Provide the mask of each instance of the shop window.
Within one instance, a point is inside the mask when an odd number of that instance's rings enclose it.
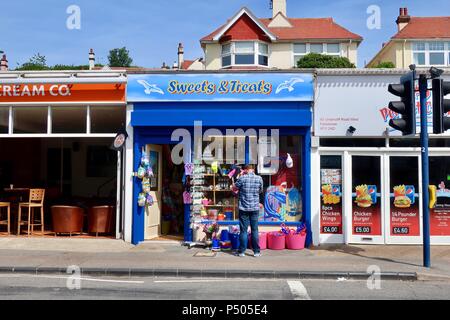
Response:
[[[42,134],[47,133],[47,125],[48,107],[14,107],[14,121],[13,132],[21,134]]]
[[[343,223],[342,214],[342,157],[337,155],[323,155],[320,160],[321,168],[321,188],[320,192],[321,196],[321,208],[320,229],[322,234],[343,234],[342,221]]]
[[[86,133],[86,125],[87,107],[52,107],[52,133]]]
[[[429,159],[430,186],[429,184],[430,201],[429,205],[430,209],[430,232],[432,236],[450,236],[450,157],[439,157],[431,156]]]
[[[281,136],[279,139],[279,145],[278,156],[273,160],[278,162],[278,170],[274,171],[261,172],[262,170],[257,171],[262,176],[264,184],[264,192],[261,200],[264,208],[260,212],[260,220],[272,222],[298,222],[302,220],[302,200],[301,196],[302,190],[302,159],[301,155],[302,145],[302,140],[300,136]],[[292,161],[292,168],[287,165],[289,161]]]
[[[327,138],[320,138],[320,146],[323,147],[385,147],[385,139],[377,139],[355,138],[357,139],[349,138],[345,139]]]
[[[0,107],[0,134],[6,134],[8,133],[9,125],[9,108],[7,107]]]
[[[124,126],[126,116],[124,107],[114,106],[109,107],[97,106],[92,106],[90,109],[91,129],[91,133],[115,133]]]
[[[270,155],[271,167],[256,166],[257,173],[263,177],[264,189],[260,197],[260,202],[264,207],[260,209],[259,220],[267,222],[298,222],[302,220],[302,200],[301,196],[303,179],[302,174],[302,140],[300,136],[281,136],[279,140],[275,153]],[[202,194],[203,200],[209,204],[202,204],[205,214],[211,209],[220,213],[226,214],[232,210],[234,219],[238,219],[238,199],[231,194],[231,181],[228,175],[233,171],[235,165],[242,166],[245,162],[245,154],[247,150],[251,162],[261,161],[262,159],[253,159],[252,155],[256,150],[258,140],[256,136],[249,137],[249,149],[245,150],[245,140],[243,136],[237,136],[223,138],[223,152],[220,147],[208,149],[209,145],[218,141],[203,142],[203,153],[205,162],[204,177],[199,180],[202,185],[198,187]],[[212,164],[214,160],[218,161],[218,169]],[[227,149],[225,144],[227,140],[232,147]],[[215,141],[221,137],[214,137]]]

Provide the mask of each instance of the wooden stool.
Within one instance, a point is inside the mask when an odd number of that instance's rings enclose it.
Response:
[[[10,203],[8,202],[0,202],[0,210],[4,208],[7,208],[7,220],[0,220],[0,225],[7,225],[7,230],[9,236],[10,234],[10,221],[11,223],[10,216]],[[0,213],[1,215],[1,210]]]
[[[34,226],[41,226],[42,236],[44,233],[44,203],[45,189],[30,189],[29,202],[19,203],[18,226],[18,235],[20,235],[21,224],[27,225],[28,229],[27,235],[30,235],[30,229],[32,235],[34,231]],[[34,209],[40,208],[41,218],[40,223],[35,223],[34,218]],[[28,221],[21,222],[22,208],[28,208]]]

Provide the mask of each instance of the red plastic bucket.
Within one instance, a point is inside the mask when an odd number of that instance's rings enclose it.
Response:
[[[267,233],[265,232],[259,232],[259,242],[260,250],[264,250],[267,249]],[[250,232],[248,235],[248,248],[252,249],[251,234]]]
[[[299,250],[304,249],[305,246],[306,234],[302,235],[303,234],[295,234],[291,233],[286,236],[286,248],[292,250]]]
[[[271,232],[267,234],[268,245],[268,249],[275,250],[281,250],[285,249],[286,245],[286,238],[284,234],[280,234],[279,232]]]

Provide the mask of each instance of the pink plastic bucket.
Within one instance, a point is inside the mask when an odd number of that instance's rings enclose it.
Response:
[[[259,242],[260,250],[264,250],[267,249],[267,233],[265,232],[259,232]],[[248,248],[252,248],[251,238],[251,234],[249,232],[248,239]]]
[[[286,243],[286,238],[284,234],[280,234],[279,232],[270,232],[267,237],[268,243],[268,249],[275,250],[281,250],[285,249]]]
[[[306,234],[305,235],[299,234],[288,234],[286,237],[286,248],[292,250],[299,250],[304,249],[305,246]]]

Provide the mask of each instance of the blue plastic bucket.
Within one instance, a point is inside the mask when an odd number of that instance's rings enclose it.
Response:
[[[225,220],[232,220],[233,218],[233,212],[225,212]]]
[[[228,230],[223,230],[222,229],[221,234],[220,240],[223,241],[228,241],[230,240],[229,235],[229,234]]]
[[[231,245],[233,250],[238,250],[239,248],[240,242],[239,238],[239,234],[229,234],[230,242],[231,240]]]

